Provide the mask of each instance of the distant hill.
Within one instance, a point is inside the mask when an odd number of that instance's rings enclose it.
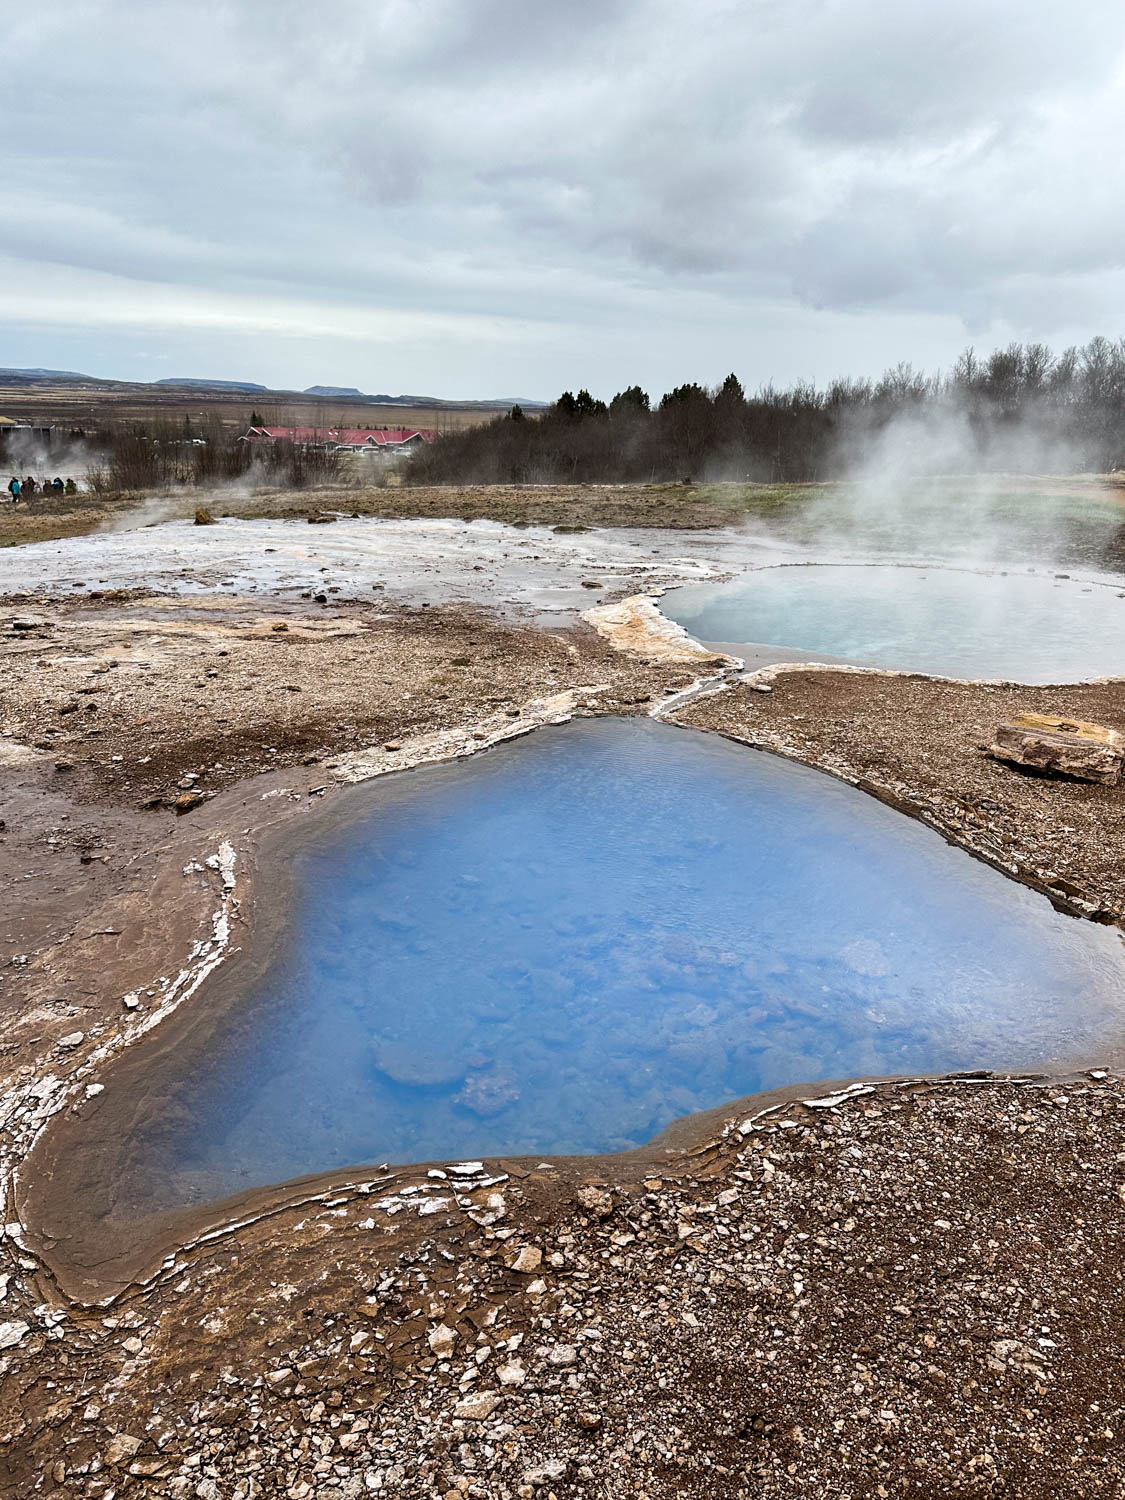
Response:
[[[417,408],[432,406],[458,406],[484,408],[488,409],[506,407],[517,404],[530,409],[544,408],[551,403],[527,397],[507,397],[467,400],[463,402],[448,401],[429,396],[375,394],[362,396],[361,399],[378,405],[397,405]]]
[[[172,386],[199,389],[230,391],[241,393],[256,394],[266,393],[269,389],[266,385],[248,382],[186,378],[165,378],[152,383],[158,386],[165,387]]]
[[[89,387],[98,392],[119,392],[138,396],[147,391],[169,393],[176,389],[204,396],[208,391],[218,396],[255,398],[258,402],[291,403],[302,396],[311,401],[345,401],[366,406],[435,410],[494,412],[519,404],[530,411],[542,409],[550,403],[525,397],[455,400],[423,395],[366,394],[355,387],[315,385],[303,391],[277,389],[256,382],[188,377],[169,377],[150,382],[121,381],[110,377],[94,377],[76,372],[43,368],[0,367],[0,384],[8,387],[53,385]]]
[[[38,368],[24,368],[0,367],[0,379],[32,380],[55,379],[61,379],[87,381],[93,378],[77,372]]]

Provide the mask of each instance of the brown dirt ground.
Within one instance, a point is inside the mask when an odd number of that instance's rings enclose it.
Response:
[[[0,733],[47,755],[74,801],[131,806],[174,794],[180,777],[195,773],[200,791],[214,792],[258,773],[395,738],[455,726],[493,708],[507,708],[576,683],[611,682],[615,688],[600,700],[609,711],[621,711],[692,679],[683,668],[654,668],[618,653],[586,627],[541,631],[514,628],[470,608],[404,610],[343,602],[317,609],[226,599],[178,600],[116,596],[98,601],[19,601],[8,616],[26,626],[0,632]]]
[[[1041,1086],[996,1081],[884,1086],[819,1111],[794,1104],[746,1129],[728,1108],[696,1119],[632,1157],[495,1164],[496,1183],[469,1188],[407,1170],[367,1191],[326,1189],[300,1205],[278,1200],[226,1235],[179,1251],[152,1284],[125,1289],[107,1309],[68,1303],[44,1265],[8,1233],[0,1241],[0,1489],[14,1497],[152,1495],[178,1500],[465,1495],[481,1500],[672,1497],[1115,1496],[1125,1493],[1125,1090],[1112,1076]],[[401,612],[335,605],[315,614],[243,600],[192,604],[136,597],[35,603],[40,622],[0,641],[1,869],[8,903],[0,960],[0,1069],[9,1088],[73,1069],[121,1024],[121,993],[152,978],[154,952],[182,953],[210,924],[211,892],[180,874],[227,830],[291,813],[278,789],[322,774],[307,758],[459,724],[565,687],[608,682],[597,708],[639,712],[691,673],[620,656],[583,628],[538,635],[465,610]],[[1125,903],[1120,792],[1020,776],[980,750],[996,720],[1024,707],[1125,724],[1123,684],[1061,689],[988,688],[923,679],[819,672],[779,676],[769,696],[738,689],[692,703],[678,718],[815,763],[931,819],[952,837],[1115,916]],[[211,799],[180,820],[159,805],[189,773]],[[0,1102],[0,1147],[8,1155],[10,1123]]]
[[[633,1497],[1013,1497],[1028,1500],[1121,1495],[1125,1409],[1125,1094],[1119,1084],[1082,1079],[1047,1088],[995,1083],[879,1088],[827,1110],[794,1105],[750,1128],[736,1118],[689,1154],[671,1148],[643,1172],[601,1161],[492,1164],[480,1189],[406,1174],[368,1189],[322,1196],[178,1256],[159,1283],[98,1314],[76,1311],[50,1328],[23,1287],[8,1312],[30,1328],[4,1360],[0,1402],[7,1494],[201,1497],[312,1496]]]

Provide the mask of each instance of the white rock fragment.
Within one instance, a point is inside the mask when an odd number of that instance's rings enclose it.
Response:
[[[427,1216],[435,1214],[451,1205],[453,1200],[447,1197],[434,1197],[418,1203],[418,1215]]]
[[[91,1083],[85,1086],[85,1097],[88,1099],[96,1097],[104,1091],[104,1085],[97,1083]]]
[[[141,1439],[126,1433],[117,1433],[110,1442],[105,1454],[105,1461],[112,1465],[119,1465],[129,1461],[135,1456],[141,1445]]]
[[[530,1246],[522,1247],[516,1256],[507,1263],[510,1270],[526,1274],[530,1274],[538,1270],[542,1264],[543,1256],[540,1249]]]
[[[499,1367],[497,1374],[501,1385],[505,1387],[517,1387],[522,1385],[527,1377],[525,1368],[517,1361],[511,1361]]]
[[[79,1046],[85,1038],[85,1034],[79,1030],[61,1037],[57,1044],[58,1050],[71,1050]]]
[[[18,1345],[30,1330],[30,1325],[25,1322],[19,1320],[0,1323],[0,1349],[12,1348]]]
[[[569,1469],[568,1461],[563,1458],[550,1459],[539,1465],[524,1471],[522,1478],[524,1484],[540,1487],[565,1479]]]
[[[458,1338],[456,1330],[443,1323],[432,1329],[428,1335],[427,1340],[430,1350],[440,1359],[446,1359],[451,1355]]]
[[[806,1107],[816,1109],[830,1109],[835,1108],[853,1098],[874,1093],[874,1085],[857,1084],[838,1092],[817,1098],[805,1099],[801,1101]]]
[[[484,1394],[463,1399],[454,1407],[454,1415],[459,1418],[467,1420],[482,1421],[491,1416],[501,1401],[501,1397],[497,1394]]]

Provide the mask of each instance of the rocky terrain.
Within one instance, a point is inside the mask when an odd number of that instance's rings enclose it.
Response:
[[[1019,689],[868,672],[776,668],[752,677],[653,628],[651,604],[623,599],[629,568],[603,550],[575,551],[549,617],[499,613],[476,602],[411,608],[396,596],[291,586],[175,595],[108,572],[91,576],[77,597],[44,587],[0,607],[0,859],[7,910],[0,946],[0,1158],[7,1201],[0,1247],[0,1489],[5,1495],[317,1500],[322,1496],[626,1497],[1109,1496],[1124,1492],[1125,1093],[1108,1056],[1063,1079],[974,1078],[805,1086],[687,1120],[643,1150],[616,1157],[452,1163],[342,1175],[257,1194],[237,1217],[122,1252],[95,1201],[60,1205],[34,1171],[99,1102],[104,1062],[206,996],[204,982],[255,919],[255,868],[267,834],[344,809],[351,783],[424,761],[462,755],[576,713],[653,713],[797,758],[855,782],[1078,910],[1118,922],[1125,907],[1121,789],[1027,776],[986,754],[995,723],[1025,709],[1125,726],[1123,685]],[[486,547],[458,578],[492,566]]]
[[[650,1149],[647,1160],[458,1163],[324,1193],[172,1256],[158,1280],[100,1309],[62,1308],[10,1239],[3,1242],[7,1292],[0,1335],[5,1494],[157,1495],[189,1500],[385,1495],[458,1497],[671,1496],[1113,1496],[1125,1485],[1122,1309],[1125,1304],[1125,1093],[1116,1081],[1097,1074],[1049,1085],[978,1081],[861,1087],[698,1128],[691,1148]]]

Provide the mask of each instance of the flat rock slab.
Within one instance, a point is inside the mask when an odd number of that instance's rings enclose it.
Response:
[[[1029,713],[997,728],[990,753],[998,759],[1044,773],[1065,776],[1107,785],[1119,785],[1125,760],[1125,739],[1117,730],[1085,721]]]

